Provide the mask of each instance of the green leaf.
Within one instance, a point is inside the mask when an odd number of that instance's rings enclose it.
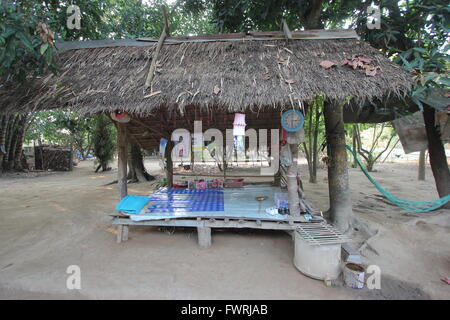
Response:
[[[411,71],[413,67],[411,65],[402,55],[398,56],[402,59],[404,66],[407,71]]]
[[[17,32],[19,33],[16,33],[15,37],[21,41],[22,43],[29,51],[34,52],[35,50],[28,36],[21,32]]]
[[[45,43],[41,45],[40,50],[41,55],[43,55],[46,51],[48,49],[49,45],[48,43]]]
[[[15,30],[9,26],[7,26],[6,25],[5,30],[1,35],[2,37],[6,39],[15,33]]]
[[[416,97],[413,95],[412,97],[411,95],[411,99],[418,105],[420,111],[423,111],[423,105],[421,101]]]
[[[449,85],[450,87],[450,78],[446,77],[442,77],[444,78],[440,78],[438,82],[439,82],[443,85],[448,87]]]
[[[422,48],[416,47],[414,47],[413,50],[423,54],[427,54],[428,52],[428,51]]]
[[[46,51],[46,61],[48,65],[51,65],[53,61],[53,50],[51,49],[47,50]]]

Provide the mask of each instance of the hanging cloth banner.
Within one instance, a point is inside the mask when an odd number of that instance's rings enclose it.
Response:
[[[233,136],[245,136],[245,129],[246,125],[245,118],[245,114],[239,113],[235,113],[235,118],[233,124]]]

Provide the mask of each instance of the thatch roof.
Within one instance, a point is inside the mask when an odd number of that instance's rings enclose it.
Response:
[[[267,38],[249,39],[241,35],[229,35],[224,39],[203,41],[198,37],[194,39],[171,39],[163,46],[158,59],[159,65],[152,84],[152,90],[143,90],[156,42],[137,42],[136,47],[130,39],[123,47],[116,41],[102,47],[67,50],[59,53],[58,60],[60,71],[58,75],[50,75],[29,83],[28,87],[11,90],[7,83],[0,84],[0,112],[11,112],[60,108],[69,108],[84,113],[110,112],[116,110],[124,110],[140,116],[154,115],[159,108],[182,112],[186,106],[193,105],[205,110],[232,112],[265,108],[274,109],[298,107],[300,103],[309,103],[315,94],[323,93],[329,101],[342,102],[348,97],[353,97],[353,105],[363,106],[368,101],[402,97],[409,92],[412,82],[411,77],[370,45],[357,39],[324,39],[276,40]],[[373,64],[382,68],[375,76],[366,76],[363,70],[342,66],[341,61],[353,55],[361,55],[373,60]],[[326,70],[319,64],[325,60],[333,61],[338,65]]]

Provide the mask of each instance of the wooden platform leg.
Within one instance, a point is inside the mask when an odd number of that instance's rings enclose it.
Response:
[[[198,243],[200,247],[205,248],[209,248],[211,245],[211,228],[209,227],[197,227],[198,237]]]
[[[123,238],[123,235],[124,225],[118,225],[117,228],[117,238],[116,242],[119,243],[121,243]]]
[[[122,241],[127,241],[128,239],[129,226],[127,225],[123,225],[122,236]]]

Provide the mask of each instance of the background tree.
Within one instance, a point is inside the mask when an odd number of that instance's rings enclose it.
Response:
[[[51,145],[56,145],[71,146],[78,151],[82,159],[86,158],[89,151],[92,147],[92,129],[94,125],[94,118],[90,116],[83,116],[75,113],[59,110],[57,111],[35,113],[34,118],[31,122],[24,139],[26,143],[37,142],[38,145],[48,144]]]
[[[0,81],[2,89],[9,89],[16,86],[25,85],[36,77],[48,72],[56,73],[57,69],[54,59],[56,49],[53,44],[55,39],[73,39],[101,37],[92,24],[101,23],[101,1],[22,1],[2,0],[0,4]],[[35,115],[25,114],[18,115],[0,115],[0,171],[16,169],[21,170],[22,145],[31,120],[35,119]],[[72,3],[80,5],[83,9],[82,14],[85,18],[84,23],[85,29],[73,31],[67,29],[66,24],[67,17],[65,8]],[[78,139],[78,144],[82,147],[82,139]]]
[[[449,44],[450,8],[446,0],[407,0],[403,1],[384,0],[373,2],[382,7],[381,24],[381,29],[368,30],[365,26],[364,18],[361,13],[370,3],[363,2],[358,10],[359,14],[353,25],[357,28],[358,32],[364,39],[383,51],[406,69],[414,74],[416,81],[411,96],[423,113],[427,133],[430,162],[438,193],[440,197],[450,194],[450,172],[444,147],[438,129],[435,125],[435,106],[424,103],[427,97],[434,94],[442,88],[447,91],[450,83],[448,70],[449,70],[450,61],[448,53],[450,48]],[[450,208],[449,202],[445,207]]]
[[[354,150],[362,157],[366,165],[366,169],[370,172],[374,171],[374,166],[388,150],[392,149],[397,143],[393,141],[398,141],[397,135],[391,126],[385,123],[379,124],[353,124],[353,136],[352,138],[355,143],[355,147]],[[361,127],[365,129],[370,136],[368,138],[369,143],[366,147],[361,136]]]
[[[319,159],[319,148],[320,142],[326,138],[324,134],[325,130],[323,116],[324,101],[325,97],[323,94],[315,95],[313,102],[308,106],[304,124],[305,136],[305,140],[302,146],[304,152],[307,160],[309,172],[309,183],[317,183],[317,170]]]
[[[111,121],[107,116],[101,114],[94,117],[94,126],[92,138],[93,144],[93,152],[99,163],[99,164],[95,171],[96,173],[101,167],[102,171],[108,170],[108,165],[113,159],[115,152],[116,146],[115,142],[115,138],[116,134],[115,129]]]
[[[320,29],[326,27],[336,28],[344,25],[346,19],[354,14],[354,9],[360,1],[352,0],[338,0],[334,1],[314,0],[282,0],[278,1],[268,0],[188,0],[184,1],[178,1],[178,5],[195,14],[211,11],[212,21],[219,32],[243,32],[251,30],[263,30],[267,31],[280,30],[280,22],[284,17],[291,29]]]

